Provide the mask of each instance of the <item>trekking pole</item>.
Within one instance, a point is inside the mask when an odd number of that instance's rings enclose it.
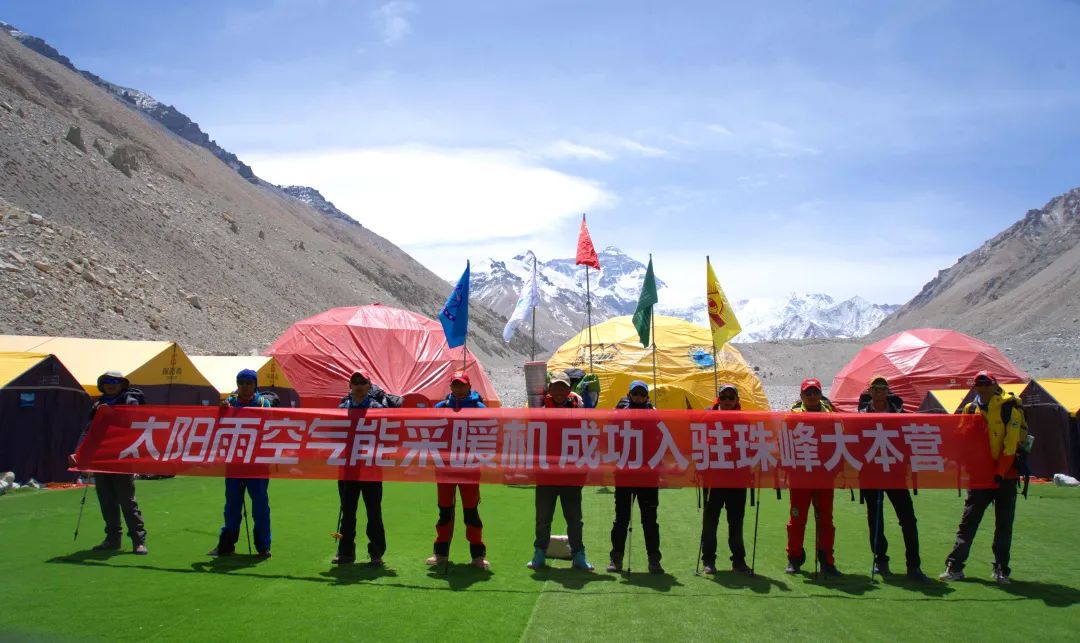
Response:
[[[245,486],[241,486],[241,493],[243,516],[249,557],[252,553],[250,532],[248,522],[248,514],[246,506]]]
[[[756,549],[758,538],[758,530],[760,510],[761,500],[759,491],[755,508],[755,522],[752,552],[751,571],[751,576],[755,575]],[[753,499],[753,488],[751,492]]]
[[[335,541],[339,542],[342,537],[341,531],[341,527],[343,518],[343,508],[339,503],[339,514],[337,520],[337,526],[336,531],[332,532],[331,536]]]
[[[700,567],[703,547],[704,523],[702,532],[699,536],[699,546],[694,575],[696,576],[700,576]],[[698,508],[701,509],[702,505],[701,501],[702,491],[700,485],[698,488]],[[705,489],[704,494],[706,509],[708,505],[709,490]]]
[[[74,534],[73,542],[76,541],[78,536],[86,500],[89,484],[84,484],[84,493],[81,499],[79,512],[75,529]]]
[[[819,578],[819,569],[820,529],[820,519],[819,510],[817,504],[812,502],[815,519],[815,545],[814,568],[814,577]]]
[[[884,490],[878,490],[877,507],[877,515],[874,524],[875,531],[872,552],[873,556],[870,579],[872,584],[874,582],[876,566],[877,561],[879,556],[880,538],[883,534],[883,499],[885,494]]]
[[[628,527],[627,562],[626,573],[630,574],[632,570],[632,552],[633,550],[632,545],[633,523],[633,508],[636,495],[631,491],[631,503]]]

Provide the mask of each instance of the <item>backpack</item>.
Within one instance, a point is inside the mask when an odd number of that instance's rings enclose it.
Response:
[[[1014,465],[1017,469],[1018,474],[1023,481],[1022,494],[1027,499],[1030,481],[1032,474],[1028,460],[1034,438],[1031,436],[1026,415],[1021,418],[1020,434],[1016,453],[1014,459]],[[1006,427],[1011,420],[1013,409],[1019,406],[1022,410],[1022,400],[1011,394],[1003,400],[1001,408],[1001,418]],[[978,405],[973,401],[964,406],[962,413],[971,414],[978,412]]]
[[[276,408],[281,406],[281,401],[279,396],[276,392],[270,391],[259,391],[258,393],[259,397],[266,399],[269,403],[270,407]]]

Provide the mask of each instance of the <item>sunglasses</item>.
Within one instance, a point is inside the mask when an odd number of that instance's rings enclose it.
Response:
[[[808,396],[819,396],[822,394],[820,390],[816,388],[809,388],[802,392]]]
[[[102,380],[103,385],[104,384],[122,384],[123,380],[115,378],[107,378]]]
[[[350,385],[352,386],[365,385],[370,384],[370,380],[365,380],[355,379],[350,381]]]
[[[889,390],[887,385],[875,385],[870,388],[874,390],[885,391]]]
[[[726,395],[722,395],[718,396],[718,399],[723,400],[727,400],[729,401],[738,399],[738,395],[728,394],[724,394]]]

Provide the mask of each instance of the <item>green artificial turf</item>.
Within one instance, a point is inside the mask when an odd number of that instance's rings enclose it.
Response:
[[[1075,640],[1080,626],[1080,490],[1035,486],[1028,501],[1019,500],[1013,551],[1013,584],[1002,588],[989,581],[992,510],[988,514],[973,546],[966,583],[916,585],[897,577],[871,584],[865,507],[848,501],[847,491],[836,491],[837,564],[847,575],[836,582],[783,574],[787,502],[767,494],[761,507],[756,579],[721,573],[714,578],[694,576],[700,521],[693,489],[661,491],[660,515],[666,576],[647,575],[640,529],[633,531],[633,574],[604,573],[613,508],[611,489],[585,488],[585,543],[597,573],[573,571],[565,561],[555,561],[553,569],[534,573],[523,566],[532,553],[533,493],[531,488],[483,486],[481,510],[492,569],[489,574],[470,567],[460,512],[448,576],[423,566],[430,552],[436,514],[434,484],[387,484],[383,501],[388,543],[385,569],[330,565],[337,514],[336,485],[329,481],[271,481],[274,558],[264,562],[245,555],[213,560],[204,554],[215,545],[223,503],[223,482],[209,477],[137,482],[138,495],[149,533],[150,556],[88,552],[102,538],[102,523],[93,491],[89,493],[79,541],[71,542],[82,490],[23,492],[0,497],[0,570],[4,591],[0,620],[1,638],[68,640],[390,639],[397,640],[589,640],[844,639]],[[936,577],[951,546],[962,503],[955,491],[922,491],[916,499],[925,571]],[[890,507],[885,507],[894,568],[903,569],[903,545]],[[726,522],[722,519],[719,558],[726,558]],[[745,527],[748,550],[753,536],[753,509]],[[364,552],[362,502],[358,553]],[[557,510],[555,533],[564,532]]]

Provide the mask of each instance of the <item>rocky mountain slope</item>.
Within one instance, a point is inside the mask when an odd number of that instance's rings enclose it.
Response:
[[[924,286],[920,293],[885,321],[872,335],[880,337],[906,328],[932,326],[951,328],[980,337],[1001,347],[1022,366],[1034,375],[1075,375],[1080,358],[1080,187],[1053,199],[1042,208],[1030,210],[1017,222],[959,260]]]
[[[379,302],[436,316],[449,292],[447,284],[392,244],[362,227],[327,215],[267,184],[246,179],[203,146],[197,145],[67,66],[40,55],[0,31],[0,228],[0,333],[39,334],[176,340],[195,352],[247,353],[261,350],[291,323],[331,307]],[[501,340],[502,322],[480,304],[472,307],[469,347],[494,364],[519,362],[521,343],[505,346]]]

